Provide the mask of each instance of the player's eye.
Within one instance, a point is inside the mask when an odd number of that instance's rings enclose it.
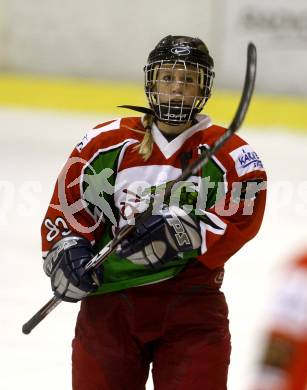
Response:
[[[193,84],[191,83],[197,84],[198,74],[197,76],[196,72],[187,72],[185,76],[185,79],[186,83]]]
[[[187,76],[186,79],[186,83],[194,83],[195,81],[194,82],[194,77],[192,76]]]
[[[172,78],[170,74],[167,74],[163,76],[162,79],[164,82],[169,82],[173,79]]]

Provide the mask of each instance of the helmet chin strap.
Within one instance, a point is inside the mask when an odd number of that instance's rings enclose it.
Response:
[[[191,106],[177,105],[160,104],[160,105],[153,106],[156,115],[155,115],[158,120],[173,126],[179,125],[193,120],[198,111],[196,108],[192,108]]]
[[[132,110],[146,114],[152,115],[155,116],[155,114],[153,110],[149,108],[139,106],[127,105],[121,105],[117,107],[130,109]]]
[[[168,125],[175,126],[192,121],[193,121],[195,116],[198,112],[198,110],[194,108],[191,116],[191,106],[186,106],[178,107],[178,113],[175,112],[171,113],[168,105],[166,106],[161,105],[160,108],[157,105],[156,110],[154,110],[146,107],[129,105],[121,105],[117,107],[130,109],[135,111],[154,116],[155,119],[168,124]],[[182,116],[188,116],[188,119],[182,119]],[[176,105],[171,105],[172,109],[176,108]],[[160,110],[161,112],[162,115],[160,115]]]

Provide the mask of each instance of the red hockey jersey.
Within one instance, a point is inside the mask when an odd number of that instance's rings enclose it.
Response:
[[[169,142],[155,124],[151,127],[154,143],[152,155],[146,162],[135,148],[141,141],[145,130],[140,117],[118,119],[104,123],[87,132],[85,136],[73,151],[58,178],[51,201],[42,225],[42,241],[43,257],[50,250],[57,240],[71,234],[81,235],[89,239],[98,251],[112,238],[121,227],[128,223],[133,224],[135,214],[144,210],[153,199],[152,194],[163,192],[166,184],[176,179],[185,167],[203,153],[224,133],[225,129],[212,124],[209,116],[197,115],[197,123]],[[188,212],[193,212],[199,220],[202,234],[202,244],[199,250],[179,254],[174,260],[166,264],[159,270],[153,270],[132,263],[113,254],[103,263],[104,275],[104,283],[97,292],[101,293],[156,282],[172,277],[183,271],[189,262],[197,260],[204,265],[203,269],[212,270],[211,275],[220,284],[224,263],[248,241],[256,235],[262,222],[265,204],[265,187],[266,175],[260,158],[250,145],[235,134],[198,173],[186,182],[176,186],[173,190],[170,202],[178,204]]]

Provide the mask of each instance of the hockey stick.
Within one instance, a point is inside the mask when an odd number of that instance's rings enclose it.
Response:
[[[245,79],[241,98],[235,115],[230,125],[224,134],[203,154],[196,160],[184,169],[181,175],[167,187],[163,195],[157,195],[154,199],[155,203],[160,196],[161,202],[171,196],[172,189],[175,184],[186,180],[208,162],[210,159],[240,127],[242,124],[248,109],[254,89],[256,75],[257,55],[256,48],[253,43],[249,43],[247,51],[247,62]],[[134,228],[134,226],[143,221],[150,216],[153,210],[153,202],[150,202],[147,210],[140,214],[135,219],[135,225],[127,225],[121,229],[117,236],[104,247],[86,266],[87,271],[93,270],[101,265],[120,243]],[[54,296],[27,322],[23,326],[21,331],[25,334],[29,334],[55,307],[63,300]]]

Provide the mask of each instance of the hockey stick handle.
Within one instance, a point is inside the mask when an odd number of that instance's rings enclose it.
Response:
[[[22,326],[22,332],[25,334],[29,334],[46,316],[54,309],[56,308],[61,301],[61,299],[55,296],[47,302],[37,313]]]
[[[28,320],[22,327],[22,332],[25,334],[29,334],[42,320],[62,302],[60,298],[53,296],[47,303]],[[92,270],[97,267],[106,259],[107,259],[108,255],[112,253],[116,246],[111,249],[111,245],[113,241],[111,241],[108,245],[103,248],[98,254],[94,256],[91,260],[86,266],[86,270]],[[92,262],[97,263],[99,257],[100,261],[98,265],[92,265]]]
[[[247,62],[245,78],[242,94],[235,116],[226,132],[214,143],[212,147],[186,168],[178,178],[172,182],[171,186],[167,186],[164,195],[158,195],[154,199],[162,202],[170,197],[172,189],[175,184],[186,180],[208,162],[211,157],[215,154],[240,127],[246,115],[250,103],[254,88],[256,75],[256,60],[257,54],[255,45],[249,42],[247,52]],[[134,225],[127,225],[123,227],[115,238],[110,242],[99,252],[90,261],[86,266],[87,271],[93,270],[101,265],[120,243],[124,238],[128,236],[135,226],[148,218],[152,214],[153,208],[153,202],[151,202],[146,211],[136,216]],[[54,297],[47,302],[28,322],[23,325],[22,330],[24,334],[29,334],[34,328],[38,324],[61,302],[61,298]]]

